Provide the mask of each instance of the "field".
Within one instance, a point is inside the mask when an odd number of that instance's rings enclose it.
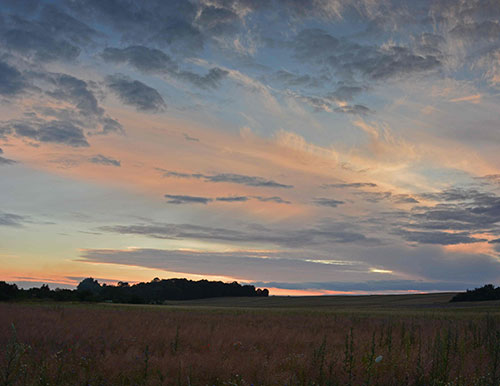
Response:
[[[311,297],[225,298],[170,303],[163,306],[143,306],[100,304],[26,303],[0,303],[0,385],[360,385],[498,385],[500,378],[500,302],[448,303],[453,294],[422,295]]]

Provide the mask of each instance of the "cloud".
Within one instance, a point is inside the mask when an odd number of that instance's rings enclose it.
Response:
[[[405,292],[410,291],[421,291],[426,292],[434,291],[447,292],[462,291],[469,288],[474,288],[484,284],[481,282],[472,282],[454,281],[450,282],[444,281],[390,280],[370,280],[361,282],[357,281],[347,282],[342,282],[338,281],[334,282],[293,282],[289,283],[285,282],[263,282],[261,281],[248,283],[257,287],[286,289],[299,290],[314,289],[332,291],[347,291],[374,292],[397,291]]]
[[[199,87],[203,89],[213,89],[219,87],[220,83],[229,73],[229,72],[220,68],[215,67],[210,69],[207,74],[202,76],[192,72],[188,71],[182,71],[176,74],[180,78],[186,80]]]
[[[230,196],[228,197],[218,197],[217,196],[216,201],[229,202],[245,202],[249,200],[249,197],[245,196]]]
[[[227,203],[238,202],[246,202],[250,200],[255,199],[262,202],[271,202],[285,204],[290,204],[290,202],[276,196],[271,197],[253,196],[237,196],[217,197],[213,198],[205,197],[199,197],[180,195],[181,196],[173,195],[166,195],[164,196],[170,199],[167,203],[178,204],[182,204],[201,203],[206,204],[212,202],[223,202]]]
[[[98,32],[81,21],[69,15],[54,5],[48,4],[43,7],[40,14],[40,21],[44,28],[54,35],[67,39],[76,44],[84,46],[92,43],[94,39],[100,36]]]
[[[11,66],[4,61],[0,60],[0,95],[8,97],[12,97],[17,95],[24,91],[27,86],[26,78],[15,68]]]
[[[396,195],[392,195],[392,199],[394,203],[403,204],[407,204],[407,203],[411,204],[415,204],[419,203],[419,201],[413,197],[407,194],[398,194]]]
[[[344,204],[346,202],[333,199],[323,198],[317,198],[313,201],[315,205],[324,206],[335,208],[340,205]]]
[[[232,228],[210,227],[188,224],[150,223],[152,224],[120,225],[99,227],[100,231],[124,234],[136,234],[161,239],[186,239],[220,241],[235,243],[254,243],[258,244],[267,243],[293,248],[317,245],[331,245],[337,243],[356,243],[360,245],[376,245],[380,241],[376,239],[367,237],[347,224],[327,224],[309,228],[297,229],[273,229],[262,226],[255,227],[250,225],[243,225],[240,229]],[[208,202],[206,198],[201,197],[203,203]],[[186,196],[180,196],[180,201]],[[172,196],[174,201],[176,196]]]
[[[190,204],[197,203],[206,204],[212,201],[212,199],[210,198],[193,196],[183,195],[173,195],[165,194],[164,197],[168,199],[167,203],[172,204]]]
[[[90,162],[103,165],[119,167],[121,166],[121,162],[118,160],[107,157],[100,154],[97,155],[89,159]]]
[[[94,263],[101,263],[139,266],[178,272],[208,275],[221,275],[244,278],[255,280],[274,280],[278,277],[291,275],[293,279],[301,277],[313,278],[318,276],[325,278],[329,275],[338,275],[347,270],[352,271],[364,269],[362,265],[339,262],[335,265],[327,265],[311,261],[304,261],[296,258],[293,254],[289,255],[277,252],[268,252],[264,253],[251,251],[215,252],[147,249],[114,250],[98,249],[83,250],[80,261]]]
[[[69,109],[56,109],[48,107],[38,109],[38,113],[58,118],[62,120],[70,120],[74,124],[88,129],[94,134],[124,133],[123,127],[119,122],[106,114],[104,109],[100,106],[94,91],[92,90],[93,84],[69,75],[60,73],[48,73],[44,74],[40,74],[40,78],[46,79],[53,88],[44,93],[57,101],[64,103],[70,103],[74,106],[75,110]],[[94,130],[98,127],[99,131]]]
[[[70,101],[83,115],[103,116],[104,111],[99,105],[97,99],[94,94],[89,88],[87,83],[82,80],[66,74],[51,74],[49,79],[53,83],[55,87],[52,91],[48,91],[47,94],[56,99],[62,101]]]
[[[438,69],[442,65],[438,55],[427,55],[414,53],[409,47],[399,45],[369,46],[351,42],[345,39],[341,40],[320,29],[306,29],[299,32],[291,44],[297,58],[313,62],[333,69],[346,80],[350,80],[358,74],[369,80],[376,81],[427,72]]]
[[[199,142],[199,139],[194,137],[192,137],[189,135],[185,133],[183,133],[183,135],[187,142],[188,141]]]
[[[164,74],[175,73],[178,69],[178,65],[173,59],[162,51],[158,49],[135,45],[120,49],[108,47],[101,53],[101,57],[106,61],[118,64],[121,63],[127,63],[144,73],[153,73]]]
[[[500,197],[492,193],[486,192],[481,192],[474,189],[462,189],[457,188],[435,193],[425,193],[417,196],[422,199],[438,201],[435,206],[425,206],[414,208],[412,215],[415,225],[423,228],[438,229],[463,230],[474,230],[478,231],[487,230],[493,230],[500,221]]]
[[[87,136],[123,132],[123,128],[119,122],[106,114],[105,110],[101,107],[93,90],[95,84],[63,73],[39,72],[31,72],[30,79],[37,82],[34,95],[36,102],[29,105],[20,103],[23,113],[22,118],[3,122],[0,125],[0,137],[4,138],[8,135],[14,134],[18,136],[41,142],[64,144],[75,147],[82,147],[89,146]],[[10,76],[16,80],[16,71]]]
[[[327,98],[332,100],[341,101],[348,101],[354,99],[354,97],[361,93],[361,92],[365,90],[365,88],[357,86],[341,86],[338,88],[333,92],[327,95]]]
[[[81,51],[80,47],[73,42],[68,40],[79,35],[78,26],[83,24],[58,10],[53,7],[48,7],[42,13],[42,20],[38,21],[34,20],[26,20],[18,16],[11,16],[7,18],[5,23],[0,30],[0,34],[3,45],[8,51],[13,52],[35,61],[47,62],[58,61],[70,61],[74,60],[79,56]]]
[[[0,226],[18,227],[22,226],[24,221],[26,221],[26,217],[10,213],[2,212],[0,210]]]
[[[113,91],[123,103],[136,107],[137,110],[147,112],[159,112],[166,109],[166,104],[158,91],[137,80],[133,80],[123,75],[115,74],[106,77],[106,82],[111,91]]]
[[[185,54],[192,54],[203,49],[206,38],[195,23],[200,8],[190,1],[178,0],[172,0],[167,2],[159,0],[153,0],[141,3],[131,2],[124,3],[116,0],[111,0],[104,3],[99,0],[76,0],[67,5],[74,13],[87,20],[101,22],[122,36],[122,40],[139,44],[145,41],[149,41],[164,46],[169,46],[171,50]]]
[[[2,157],[1,154],[3,154],[3,151],[0,147],[0,165],[10,165],[16,163],[16,161]]]
[[[488,241],[485,239],[472,237],[467,233],[463,232],[457,233],[453,233],[434,231],[410,231],[402,230],[396,233],[400,235],[405,239],[409,241],[416,242],[423,244],[455,245],[458,244],[467,244]]]
[[[278,70],[271,76],[271,80],[277,81],[289,87],[321,87],[323,83],[327,80],[326,77],[319,79],[320,78],[315,78],[308,74],[301,75],[295,74],[285,70]]]
[[[191,178],[198,179],[202,179],[207,182],[211,182],[218,183],[222,182],[239,184],[256,187],[285,188],[293,188],[293,185],[287,185],[271,180],[266,179],[261,177],[244,175],[231,173],[224,173],[208,175],[197,173],[182,173],[160,169],[157,169],[162,172],[164,177]]]
[[[355,183],[346,183],[328,184],[324,184],[320,187],[325,188],[340,188],[338,189],[347,188],[354,188],[356,189],[366,187],[377,187],[377,184],[369,182],[357,182]]]
[[[69,121],[55,120],[39,122],[35,121],[26,123],[21,121],[9,121],[4,125],[4,129],[9,132],[13,132],[18,136],[28,138],[42,142],[49,143],[63,144],[74,147],[88,147],[89,145],[82,129]]]
[[[291,204],[291,202],[283,199],[282,198],[277,196],[267,197],[257,196],[253,196],[253,198],[263,202],[272,202],[286,204]]]
[[[373,112],[372,110],[365,106],[356,104],[357,105],[343,105],[338,107],[334,109],[335,112],[351,114],[356,115],[365,115]]]
[[[291,188],[294,186],[284,184],[271,180],[265,179],[261,177],[251,176],[229,173],[220,173],[222,174],[208,175],[202,176],[206,181],[213,182],[223,182],[239,184],[250,186],[259,187],[282,188]]]
[[[218,87],[223,79],[228,75],[228,71],[216,67],[212,68],[204,75],[200,75],[191,71],[180,70],[178,64],[169,56],[162,51],[154,48],[136,45],[123,48],[106,48],[100,55],[105,61],[115,63],[127,63],[143,73],[157,74],[161,74],[187,81],[200,88],[205,89],[213,89]]]
[[[230,32],[235,30],[235,22],[239,20],[239,16],[231,10],[229,8],[212,6],[213,5],[209,5],[202,8],[201,12],[196,21],[197,25],[198,25],[205,31],[209,31],[216,35],[220,35],[225,33]]]

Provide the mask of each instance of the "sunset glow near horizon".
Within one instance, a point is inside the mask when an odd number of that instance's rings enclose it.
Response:
[[[47,283],[51,287],[71,288],[89,275],[105,283],[149,281],[155,277],[236,281],[267,288],[275,295],[402,293],[462,290],[500,281],[500,2],[496,0],[391,1],[387,0],[202,0],[196,1],[2,0],[0,13],[0,279],[26,288]]]

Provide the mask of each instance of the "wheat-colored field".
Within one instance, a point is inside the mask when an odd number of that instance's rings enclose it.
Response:
[[[201,301],[179,302],[163,306],[121,306],[105,304],[20,303],[16,304],[0,303],[0,385],[413,385],[498,385],[500,377],[500,318],[498,302],[449,304],[452,294],[427,295],[336,297],[288,297],[212,299]]]

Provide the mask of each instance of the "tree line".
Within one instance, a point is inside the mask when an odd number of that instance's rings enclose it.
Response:
[[[189,300],[216,297],[260,297],[269,295],[269,291],[265,289],[257,289],[252,285],[242,285],[237,282],[228,283],[204,280],[194,281],[186,279],[154,279],[150,282],[143,282],[131,285],[126,282],[119,282],[115,285],[101,284],[93,278],[86,278],[79,283],[76,289],[51,289],[45,284],[39,288],[21,289],[16,285],[0,281],[0,301],[39,299],[48,299],[56,301],[80,301],[147,304],[160,304],[168,300]]]
[[[454,296],[451,300],[451,302],[472,301],[500,300],[500,287],[496,287],[492,284],[487,284],[482,287],[471,290],[466,290],[466,292],[459,293]]]

